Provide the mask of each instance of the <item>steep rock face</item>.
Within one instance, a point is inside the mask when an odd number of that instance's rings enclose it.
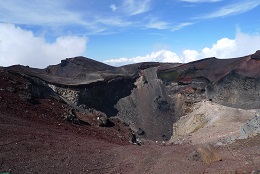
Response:
[[[134,84],[135,78],[118,77],[109,81],[102,82],[87,86],[79,89],[79,94],[78,105],[82,105],[83,104],[91,108],[94,108],[107,114],[108,117],[115,116],[117,115],[118,111],[118,110],[114,108],[114,106],[118,101],[118,100],[131,94],[131,90],[135,87]]]
[[[77,106],[78,97],[79,91],[76,89],[69,87],[60,87],[55,85],[49,84],[49,87],[56,93],[64,99],[67,103],[72,105]]]
[[[260,108],[260,59],[254,59],[260,54],[258,50],[256,53],[250,56],[245,57],[243,62],[242,62],[219,80],[214,82],[209,89],[213,88],[209,93],[209,97],[218,102],[224,105],[233,107],[237,107],[247,109],[254,109]]]
[[[167,70],[159,70],[158,73],[159,78],[164,82],[168,89],[166,93],[174,99],[178,99],[181,104],[182,102],[179,114],[182,115],[185,110],[189,109],[189,105],[204,100],[210,100],[228,106],[247,109],[255,109],[260,107],[260,93],[259,95],[260,87],[260,61],[257,59],[252,59],[256,54],[254,55],[225,60],[215,59],[217,58],[211,58],[193,62],[186,64]]]
[[[210,99],[214,101],[227,106],[239,108],[250,109],[259,108],[260,106],[260,79],[251,77],[243,76],[234,71],[233,71],[227,75],[217,82],[211,86],[210,86],[208,92],[209,90],[208,96]]]
[[[172,134],[172,125],[175,120],[174,113],[174,104],[166,94],[165,87],[161,81],[157,77],[157,67],[149,68],[141,71],[140,76],[135,83],[136,87],[132,91],[130,95],[119,100],[115,107],[117,108],[119,112],[117,115],[120,118],[131,125],[133,130],[143,130],[143,134],[142,137],[154,140],[168,140]]]
[[[260,121],[259,110],[258,113],[255,115],[256,116],[246,122],[242,127],[241,125],[240,132],[240,138],[246,138],[250,136],[257,135],[255,134],[260,134]]]
[[[169,140],[172,134],[172,125],[177,119],[175,116],[175,106],[173,100],[170,99],[166,93],[166,89],[161,80],[157,79],[157,67],[154,67],[146,69],[140,71],[138,76],[128,77],[117,77],[110,80],[104,81],[78,86],[50,85],[53,90],[61,96],[69,103],[82,109],[86,109],[93,108],[104,113],[109,117],[117,116],[123,121],[129,124],[132,129],[136,132],[142,130],[141,137],[156,140]]]
[[[174,115],[174,104],[166,94],[165,87],[160,79],[157,78],[157,69],[158,63],[148,63],[147,65],[141,64],[136,67],[120,67],[118,71],[122,71],[131,72],[132,76],[119,76],[106,80],[83,85],[49,85],[53,90],[64,98],[68,102],[82,109],[86,109],[93,108],[104,113],[109,117],[117,116],[123,121],[129,124],[132,129],[137,132],[142,130],[142,137],[155,140],[168,140],[172,134],[172,123],[177,120]],[[133,75],[138,72],[140,74]]]
[[[54,85],[50,85],[53,90],[60,95],[70,103],[83,109],[93,108],[104,113],[109,117],[117,115],[118,111],[114,106],[118,101],[119,99],[130,95],[131,91],[134,87],[135,77],[118,77],[107,81],[103,81],[85,85],[74,86]]]

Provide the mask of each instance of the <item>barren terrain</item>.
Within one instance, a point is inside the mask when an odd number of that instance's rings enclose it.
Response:
[[[188,159],[191,153],[195,150],[198,145],[185,144],[181,145],[166,145],[151,143],[144,144],[143,146],[132,145],[127,142],[122,143],[120,136],[114,135],[109,132],[90,129],[85,129],[80,126],[72,125],[68,125],[65,123],[49,124],[45,124],[13,116],[1,114],[1,151],[1,172],[11,171],[13,173],[155,173],[237,173],[248,173],[259,170],[260,152],[260,135],[246,140],[238,140],[234,143],[230,145],[217,147],[223,161],[206,164],[201,161],[193,161]],[[99,137],[99,134],[107,135],[107,137]]]
[[[36,69],[18,65],[6,68],[0,68],[0,172],[19,173],[91,173],[95,174],[110,173],[143,173],[147,174],[172,173],[260,173],[260,123],[258,122],[260,105],[260,51],[255,54],[235,59],[223,60],[211,58],[185,64],[142,63],[115,68],[89,59],[81,57],[62,60],[60,64],[47,67],[46,69]],[[241,138],[241,126],[248,126],[245,133],[246,137]]]
[[[260,135],[246,140],[238,140],[234,143],[230,145],[217,147],[223,161],[216,162],[212,164],[206,164],[201,161],[193,161],[188,159],[193,150],[198,146],[189,144],[177,145],[166,145],[151,143],[144,144],[143,146],[132,145],[127,142],[122,143],[120,136],[111,132],[100,131],[91,129],[85,129],[80,126],[72,125],[68,125],[65,123],[45,124],[13,116],[1,114],[1,162],[1,172],[10,171],[13,173],[170,173],[248,173],[259,170],[260,152]],[[107,135],[109,137],[99,137],[99,134]]]

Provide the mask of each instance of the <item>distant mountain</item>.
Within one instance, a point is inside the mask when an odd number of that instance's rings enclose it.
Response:
[[[85,75],[83,74],[100,71],[104,71],[114,69],[114,67],[105,64],[88,58],[82,57],[77,57],[73,58],[68,58],[64,60],[61,60],[61,63],[57,65],[53,65],[49,66],[45,69],[49,75],[54,76],[70,78],[80,78]]]

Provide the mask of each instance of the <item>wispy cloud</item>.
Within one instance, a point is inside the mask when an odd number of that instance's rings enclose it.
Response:
[[[82,19],[82,16],[78,13],[71,12],[71,11],[65,8],[61,1],[39,1],[33,2],[22,0],[18,1],[0,1],[0,22],[13,23],[17,24],[40,25],[65,25],[69,24],[90,25],[86,21]]]
[[[84,2],[80,2],[87,7],[85,10],[74,10],[81,7],[74,8],[76,9],[70,8],[73,4],[69,1],[63,1],[59,0],[51,1],[42,1],[38,0],[33,2],[24,0],[17,1],[13,0],[5,1],[0,1],[0,22],[5,23],[10,23],[14,24],[21,25],[52,27],[62,27],[63,29],[67,29],[64,27],[76,26],[80,29],[85,30],[84,34],[96,34],[105,32],[110,34],[115,28],[113,27],[119,27],[117,30],[121,27],[136,27],[133,25],[138,23],[141,29],[146,23],[142,23],[142,19],[134,18],[134,16],[150,11],[150,5],[151,0],[145,0],[141,1],[137,0],[125,0],[120,3],[116,4],[111,4],[109,7],[111,10],[95,12],[101,7],[96,3],[88,5],[88,3]]]
[[[181,23],[177,25],[175,25],[175,26],[168,22],[162,21],[155,18],[151,18],[147,24],[145,26],[146,28],[161,29],[159,30],[166,29],[170,29],[171,32],[179,30],[183,28],[194,24],[193,22],[187,22]]]
[[[214,2],[218,2],[223,0],[178,0],[180,1],[194,3],[198,3],[207,2],[209,3]]]
[[[68,0],[43,1],[39,0],[7,0],[9,1],[0,0],[0,22],[5,23],[10,23],[18,25],[24,25],[29,26],[34,29],[46,28],[50,31],[57,28],[61,31],[58,35],[64,34],[65,32],[70,33],[74,32],[80,35],[86,35],[109,34],[124,31],[151,29],[175,31],[193,24],[201,19],[215,18],[230,15],[239,14],[250,10],[260,5],[260,0],[241,0],[236,4],[225,6],[214,12],[193,18],[190,14],[184,15],[178,12],[172,13],[171,8],[161,8],[165,3],[159,3],[154,0],[129,0],[101,2],[97,1],[88,1],[80,0],[75,3]],[[177,1],[188,2],[184,5],[194,5],[198,7],[197,3],[212,3],[224,0],[179,0]],[[193,8],[192,10],[197,10],[197,8]],[[225,3],[218,3],[221,5]],[[176,23],[178,20],[180,24]]]
[[[195,23],[188,22],[186,23],[182,23],[175,26],[171,28],[171,31],[176,31],[188,26],[192,25]]]
[[[0,1],[0,22],[5,23],[19,24],[26,25],[35,26],[54,27],[61,27],[65,30],[65,27],[76,26],[84,31],[85,34],[95,34],[107,32],[111,33],[111,31],[107,31],[113,27],[126,27],[132,24],[131,20],[126,21],[122,15],[107,15],[108,12],[96,13],[90,10],[80,11],[76,11],[67,7],[71,5],[61,1],[37,1],[33,2],[22,0],[16,2],[11,0],[6,2]],[[129,13],[136,14],[143,12],[148,9],[144,4],[146,3],[136,2],[126,2],[132,5],[127,9]],[[111,4],[110,7],[112,11],[116,12],[119,8],[115,4]],[[136,11],[132,10],[136,8]]]
[[[251,10],[255,8],[260,5],[260,1],[258,0],[253,0],[249,1],[242,1],[239,3],[234,4],[223,7],[220,9],[216,11],[202,16],[196,17],[194,18],[197,19],[207,19],[221,17],[232,15],[240,14]]]
[[[123,27],[131,25],[133,23],[130,21],[126,21],[119,17],[109,17],[111,18],[103,17],[96,17],[95,22],[96,23],[100,23],[107,26],[112,26]]]
[[[150,20],[145,26],[146,28],[161,29],[168,29],[170,26],[169,27],[170,23],[158,20],[158,19],[153,18],[151,19]]]
[[[131,16],[141,14],[146,12],[150,10],[150,1],[152,0],[124,0],[123,4],[123,8],[122,9],[127,15]]]
[[[111,4],[110,7],[113,12],[115,12],[117,10],[117,6],[115,4]]]

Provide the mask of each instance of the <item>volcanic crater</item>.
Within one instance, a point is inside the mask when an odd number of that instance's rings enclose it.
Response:
[[[251,55],[229,59],[208,58],[184,64],[174,63],[147,62],[115,67],[84,57],[78,57],[63,59],[60,64],[48,66],[44,70],[20,65],[0,68],[0,125],[1,132],[0,143],[0,172],[19,173],[260,173],[260,76],[260,50]]]

